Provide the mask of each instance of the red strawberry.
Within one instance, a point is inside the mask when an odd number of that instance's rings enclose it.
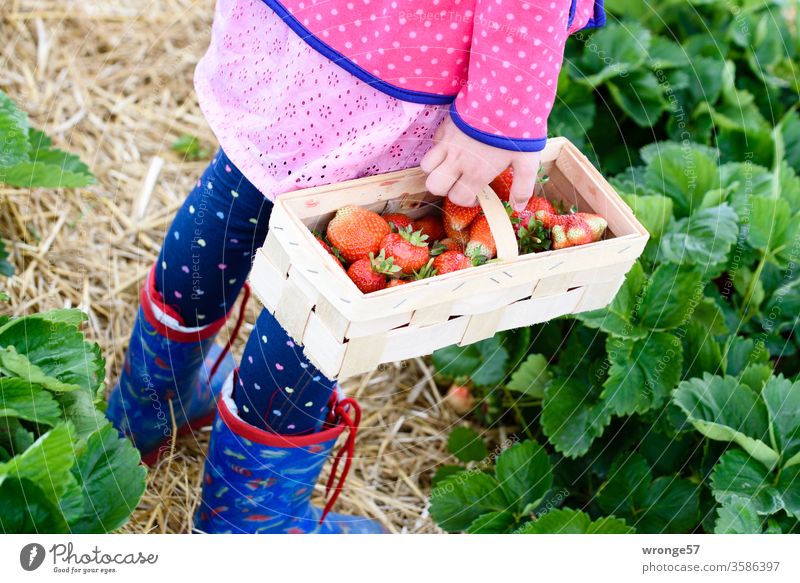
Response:
[[[502,201],[506,202],[509,201],[511,188],[513,181],[513,167],[508,167],[490,183],[490,186]]]
[[[569,247],[581,245],[593,242],[592,233],[592,229],[580,213],[568,215],[560,215],[558,223],[553,226],[551,230],[552,238],[552,245],[553,249],[561,249]]]
[[[470,207],[464,207],[454,204],[447,198],[444,203],[443,208],[443,223],[447,236],[461,242],[466,243],[468,239],[467,229],[480,212],[480,206]]]
[[[413,221],[408,216],[401,213],[389,213],[381,216],[387,221],[393,231],[399,231],[413,225]],[[417,230],[416,226],[414,230]]]
[[[389,288],[397,287],[411,282],[411,280],[399,279],[391,279],[388,283],[386,287]]]
[[[520,228],[528,228],[532,220],[534,220],[534,213],[526,209],[521,211],[513,211],[510,216],[512,220],[512,225],[515,231],[518,232]]]
[[[544,223],[545,217],[557,214],[556,210],[550,201],[546,197],[533,196],[529,201],[526,207],[526,210],[532,213],[534,217]]]
[[[441,217],[436,215],[430,214],[414,221],[413,225],[414,231],[422,231],[424,235],[428,235],[428,241],[437,241],[444,238],[446,234],[443,226]]]
[[[431,255],[436,256],[446,251],[456,251],[464,254],[464,245],[455,239],[445,238],[435,242],[431,249]]]
[[[399,232],[387,235],[382,241],[380,246],[388,258],[392,259],[395,266],[398,266],[403,274],[408,275],[421,268],[427,263],[430,255],[426,236],[420,231],[412,232],[412,226]]]
[[[339,209],[327,228],[327,239],[339,250],[346,261],[352,262],[369,257],[370,253],[378,253],[382,239],[392,231],[389,225],[379,214],[354,205],[349,205]]]
[[[399,272],[399,268],[393,264],[391,259],[387,259],[382,252],[377,258],[371,253],[369,258],[356,260],[347,271],[348,275],[362,293],[369,293],[383,289],[387,287],[387,275],[395,275]]]
[[[340,259],[337,254],[338,250],[336,251],[329,246],[324,240],[317,236],[317,239],[325,251],[330,254],[339,266],[342,266],[342,263]]]
[[[472,266],[472,263],[468,257],[461,253],[456,251],[446,251],[434,259],[432,265],[438,275],[442,275],[467,268]]]
[[[475,260],[482,261],[493,259],[496,255],[496,245],[489,226],[488,221],[484,215],[480,215],[471,225],[469,235],[469,241],[467,245],[465,254]]]

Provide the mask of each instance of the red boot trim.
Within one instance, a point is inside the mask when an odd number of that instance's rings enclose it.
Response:
[[[146,321],[161,335],[173,341],[180,342],[198,342],[206,339],[216,334],[224,325],[229,315],[230,311],[217,320],[195,331],[189,332],[173,329],[158,320],[153,309],[153,303],[163,312],[176,320],[182,326],[184,321],[176,311],[165,303],[162,296],[155,287],[155,264],[151,269],[145,285],[142,287],[140,299]]]
[[[236,435],[265,446],[279,448],[293,448],[304,447],[324,443],[338,438],[348,426],[342,419],[335,425],[313,434],[299,435],[283,435],[269,432],[253,426],[245,422],[232,412],[223,393],[218,405],[218,412],[221,418],[228,428]],[[237,382],[238,376],[235,371],[233,382]]]

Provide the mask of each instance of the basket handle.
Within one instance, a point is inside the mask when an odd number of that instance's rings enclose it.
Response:
[[[503,203],[491,187],[487,185],[477,196],[480,205],[487,220],[497,248],[497,258],[503,262],[515,261],[519,256],[517,240],[510,218]]]

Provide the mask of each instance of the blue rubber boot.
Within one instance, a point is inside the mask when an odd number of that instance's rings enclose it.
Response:
[[[119,431],[130,438],[142,454],[145,463],[152,464],[169,448],[173,435],[173,419],[178,434],[188,433],[195,428],[210,425],[214,417],[219,392],[235,365],[234,359],[227,349],[214,344],[214,339],[228,316],[201,328],[186,328],[181,326],[180,317],[165,305],[155,287],[152,270],[142,291],[140,306],[119,380],[109,393],[106,415]]]
[[[328,512],[338,496],[350,466],[360,411],[353,399],[342,399],[336,403],[325,427],[317,433],[298,436],[285,436],[264,431],[246,423],[239,418],[232,394],[235,373],[225,385],[220,397],[205,466],[201,502],[195,517],[195,530],[206,533],[289,534],[319,533],[324,534],[376,534],[386,532],[380,524],[368,518]],[[330,455],[338,438],[347,428],[349,432],[344,446],[335,456],[327,489],[328,501],[324,509],[311,505],[310,499],[323,465]],[[341,461],[342,475],[333,483]]]

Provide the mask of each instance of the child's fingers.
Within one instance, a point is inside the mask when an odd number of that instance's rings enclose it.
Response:
[[[420,167],[426,174],[430,174],[434,169],[444,162],[447,156],[447,148],[440,144],[436,144],[424,155],[420,162]]]
[[[434,195],[443,197],[446,196],[456,182],[460,177],[461,173],[454,165],[450,164],[445,160],[430,172],[425,183],[427,190]]]
[[[510,197],[509,201],[512,207],[516,211],[524,210],[533,193],[535,186],[537,172],[531,164],[523,162],[524,163],[512,163],[513,171],[513,179],[510,191]]]
[[[467,178],[465,174],[462,174],[458,181],[453,185],[448,194],[448,198],[454,203],[460,206],[467,207],[474,207],[477,203],[477,192],[481,191],[481,186],[476,182]]]

